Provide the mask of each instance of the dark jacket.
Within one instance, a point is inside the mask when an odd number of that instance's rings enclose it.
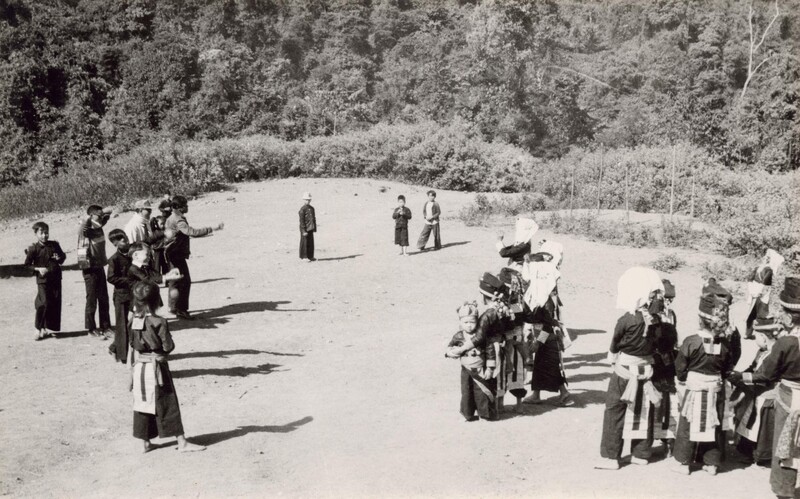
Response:
[[[100,219],[97,226],[92,222],[91,218],[87,218],[81,225],[79,229],[79,240],[83,240],[87,247],[87,256],[91,267],[102,267],[107,264],[106,247],[106,241],[103,228],[110,218],[110,214],[104,213]]]
[[[429,221],[439,221],[440,216],[441,212],[439,204],[435,201],[432,202],[427,200],[423,206],[423,212],[422,210],[423,218],[428,221],[426,210],[428,203],[433,203],[432,212],[432,217]]]
[[[131,265],[131,259],[129,255],[120,253],[118,250],[109,258],[108,262],[107,281],[115,287],[113,296],[114,302],[130,302],[132,298],[131,287],[136,281],[129,276],[129,268]]]
[[[772,348],[769,354],[764,360],[759,368],[755,372],[753,376],[753,382],[779,381],[783,379],[795,382],[800,382],[800,345],[798,345],[798,338],[790,335],[778,338]]]
[[[679,381],[686,381],[689,371],[710,375],[718,374],[725,378],[731,373],[735,364],[728,339],[723,336],[718,337],[714,340],[695,334],[684,340],[678,352],[675,363],[676,376]],[[719,354],[707,354],[703,343],[708,341],[720,345]]]
[[[651,356],[655,351],[656,329],[659,324],[646,325],[643,315],[640,311],[636,311],[634,314],[626,313],[619,319],[616,325],[609,350],[613,354],[621,352],[626,354],[640,357]]]
[[[129,321],[129,327],[132,337],[132,345],[138,352],[143,353],[168,354],[174,350],[175,346],[169,330],[168,324],[166,319],[161,317],[147,316],[144,319],[144,329],[133,329],[133,320]]]
[[[31,267],[42,267],[47,268],[48,272],[43,277],[36,271],[36,283],[44,283],[61,281],[62,275],[61,264],[65,261],[66,257],[58,242],[54,241],[48,241],[45,243],[37,242],[31,245],[25,250],[26,256],[24,265]]]
[[[408,222],[412,217],[412,213],[410,209],[404,206],[395,208],[392,217],[395,221],[395,228],[404,228],[408,227]]]
[[[191,227],[180,210],[174,209],[172,213],[165,223],[165,233],[171,233],[171,237],[165,240],[165,253],[168,258],[174,258],[185,259],[190,256],[190,238],[207,236],[213,232],[213,229],[209,227],[197,229]]]
[[[316,225],[315,210],[313,206],[304,204],[299,211],[299,227],[301,232],[316,232],[317,227]]]

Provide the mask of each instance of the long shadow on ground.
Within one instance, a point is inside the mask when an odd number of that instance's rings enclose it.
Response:
[[[313,421],[313,416],[308,416],[299,420],[282,425],[275,426],[265,425],[258,425],[241,426],[235,429],[216,433],[210,433],[196,436],[191,438],[192,442],[202,445],[209,446],[234,438],[241,437],[251,433],[289,433]]]
[[[239,355],[256,355],[263,354],[277,356],[285,356],[300,357],[305,356],[302,354],[277,352],[249,349],[239,349],[235,350],[227,350],[203,352],[190,352],[175,354],[171,354],[169,357],[170,361],[191,358],[207,358],[211,357],[216,358],[227,358],[228,356]]]
[[[269,374],[276,371],[276,369],[279,365],[266,363],[258,366],[250,367],[237,366],[226,368],[200,368],[177,370],[171,372],[173,378],[185,378],[199,376],[206,376],[211,375],[218,376],[245,377],[254,374]]]
[[[440,250],[456,246],[464,245],[472,243],[470,241],[460,241],[458,242],[454,242],[443,244],[440,249]],[[409,256],[413,256],[420,255],[426,253],[438,251],[433,248],[434,247],[430,247],[424,249],[409,253]]]
[[[507,419],[524,416],[537,416],[558,409],[567,411],[574,408],[584,408],[590,405],[596,405],[604,403],[606,392],[602,390],[580,390],[570,389],[571,397],[575,403],[571,406],[566,407],[559,405],[559,395],[555,395],[549,398],[545,398],[548,392],[542,392],[543,401],[538,404],[522,404],[520,411],[515,411],[513,404],[506,407],[506,411],[501,414],[501,419]]]
[[[233,280],[233,278],[231,277],[221,277],[217,278],[212,278],[195,281],[192,281],[192,285],[201,284],[211,283],[214,282],[228,280]]]
[[[583,335],[596,334],[601,334],[606,333],[606,331],[597,329],[578,329],[568,328],[570,335],[574,337],[578,337]]]
[[[313,309],[278,309],[279,305],[283,305],[291,303],[290,301],[264,301],[260,302],[250,302],[238,303],[226,305],[216,309],[212,309],[194,312],[194,320],[189,321],[185,320],[170,321],[170,331],[176,331],[190,329],[214,329],[230,321],[230,316],[239,314],[254,313],[258,313],[271,311],[278,312],[296,312],[313,311]]]
[[[608,368],[609,364],[605,360],[608,354],[603,352],[602,353],[590,354],[586,354],[566,355],[564,358],[565,369],[574,370],[583,367],[604,367]]]
[[[320,258],[316,259],[317,262],[334,261],[339,261],[343,260],[354,259],[358,257],[363,256],[363,254],[356,254],[352,255],[344,256],[340,257],[336,257]]]

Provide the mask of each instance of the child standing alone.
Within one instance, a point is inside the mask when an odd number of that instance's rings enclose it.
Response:
[[[430,189],[427,193],[428,199],[423,208],[423,214],[425,222],[421,233],[417,242],[417,246],[420,251],[425,251],[425,247],[432,232],[434,239],[434,250],[438,250],[442,248],[440,229],[440,219],[441,209],[436,199],[436,192]]]
[[[25,266],[33,267],[35,272],[38,291],[35,301],[35,327],[37,331],[35,338],[38,341],[50,335],[52,331],[60,331],[61,309],[61,284],[62,276],[61,265],[65,260],[66,256],[57,241],[49,241],[49,226],[43,222],[37,222],[32,226],[38,241],[26,249]]]
[[[143,441],[143,451],[147,452],[152,448],[150,440],[157,436],[161,438],[176,437],[178,442],[178,450],[182,452],[203,451],[205,447],[187,442],[185,437],[178,400],[168,363],[168,355],[175,347],[165,318],[156,315],[160,299],[158,285],[148,282],[139,282],[134,285],[133,290],[134,303],[133,314],[129,326],[133,351],[131,388],[133,393],[133,436]]]
[[[464,346],[473,344],[478,321],[478,310],[477,303],[465,303],[457,309],[461,329],[453,337],[448,346],[447,357],[459,359],[462,367],[461,372],[461,397],[460,412],[468,422],[477,420],[476,411],[480,417],[486,420],[492,420],[496,419],[494,408],[496,389],[496,381],[494,377],[494,370],[496,366],[496,352],[492,343],[487,344],[484,348],[471,347],[462,352]]]
[[[395,244],[401,247],[400,255],[408,256],[408,252],[407,252],[409,244],[408,235],[408,222],[412,217],[411,210],[405,206],[406,199],[404,195],[399,195],[397,199],[398,205],[395,209],[392,216],[395,221]]]

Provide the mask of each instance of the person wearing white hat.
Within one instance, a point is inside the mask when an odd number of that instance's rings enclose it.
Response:
[[[627,270],[619,279],[618,285],[617,308],[626,311],[616,324],[609,350],[609,359],[613,367],[606,397],[601,444],[601,459],[594,468],[615,470],[619,469],[624,440],[630,440],[632,449],[631,464],[648,465],[653,441],[653,410],[661,401],[661,396],[652,383],[655,343],[659,325],[658,317],[663,309],[663,284],[657,273],[650,268],[634,267]]]
[[[134,203],[135,213],[127,223],[124,228],[126,234],[131,245],[137,242],[145,241],[149,236],[149,221],[152,209],[150,202],[147,200],[141,200]]]
[[[315,249],[314,244],[314,234],[317,229],[315,210],[311,204],[311,193],[305,192],[302,197],[304,203],[299,212],[299,226],[301,235],[299,249],[299,256],[301,260],[306,260],[310,262],[315,261],[314,254]]]

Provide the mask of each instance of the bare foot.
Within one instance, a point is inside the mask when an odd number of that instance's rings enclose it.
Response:
[[[150,441],[149,440],[145,440],[143,444],[143,453],[146,453],[153,449],[153,447]]]
[[[182,445],[177,446],[180,452],[193,452],[202,451],[206,450],[206,447],[201,445],[193,444],[187,441]]]

